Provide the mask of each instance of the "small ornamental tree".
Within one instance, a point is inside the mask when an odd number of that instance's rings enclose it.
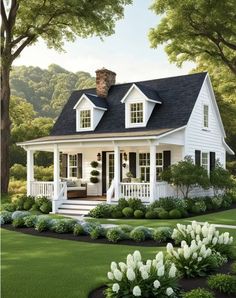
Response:
[[[195,165],[192,160],[191,156],[186,156],[183,160],[173,165],[161,173],[161,178],[166,181],[170,183],[175,185],[185,198],[188,198],[189,193],[194,187],[199,186],[205,189],[209,187],[209,178],[207,172],[203,167]]]
[[[215,169],[212,170],[210,174],[210,182],[213,188],[214,194],[216,196],[218,195],[220,191],[226,191],[233,187],[234,186],[234,182],[229,171],[223,168],[221,164],[220,164],[218,160],[216,163]]]

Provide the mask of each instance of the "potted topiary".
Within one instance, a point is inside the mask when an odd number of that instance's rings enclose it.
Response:
[[[91,176],[99,176],[100,172],[99,174],[99,171],[95,170],[93,170],[90,172]]]
[[[127,179],[128,177],[129,182],[131,182],[131,178],[133,178],[133,174],[131,172],[127,172],[126,175]]]
[[[93,176],[91,177],[90,178],[90,182],[95,184],[99,182],[99,179],[97,177]]]
[[[90,164],[92,168],[97,168],[98,166],[98,162],[96,161],[92,161]]]

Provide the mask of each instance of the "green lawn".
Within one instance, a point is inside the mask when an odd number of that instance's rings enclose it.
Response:
[[[158,219],[154,220],[140,219],[117,219],[119,220],[113,219],[88,219],[88,221],[97,221],[101,223],[120,224],[128,224],[134,226],[138,226],[140,225],[149,227],[168,226],[173,226],[177,224],[175,223],[188,223],[191,221],[195,220],[201,222],[207,221],[210,223],[221,224],[236,225],[236,209],[232,209],[230,210],[224,211],[212,213],[212,214],[196,216],[195,217],[180,219],[170,219],[162,220]]]
[[[106,282],[106,274],[112,260],[119,261],[124,259],[128,253],[132,252],[136,249],[140,250],[145,258],[154,256],[158,249],[152,247],[148,248],[114,245],[92,244],[41,237],[31,236],[2,229],[2,297],[7,298],[73,298],[87,298],[89,291]]]

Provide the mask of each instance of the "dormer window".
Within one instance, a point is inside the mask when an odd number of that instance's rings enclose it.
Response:
[[[80,110],[80,128],[82,129],[87,128],[91,128],[91,110]]]
[[[203,106],[203,128],[208,129],[209,127],[209,106],[205,104]]]
[[[143,104],[142,102],[140,103],[134,103],[130,104],[130,123],[132,124],[143,123],[144,119],[143,110]]]

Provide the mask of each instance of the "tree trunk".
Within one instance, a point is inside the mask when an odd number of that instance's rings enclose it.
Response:
[[[9,77],[10,71],[10,65],[5,65],[5,63],[2,63],[1,76],[1,192],[3,193],[7,193],[8,191],[9,177],[9,152],[10,132],[10,122],[9,113],[10,91]]]

